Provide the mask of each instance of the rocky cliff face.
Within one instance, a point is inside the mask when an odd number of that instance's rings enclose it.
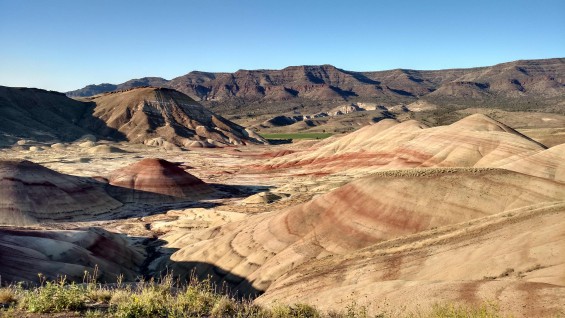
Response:
[[[440,101],[448,100],[457,101],[461,104],[470,99],[482,101],[495,100],[505,102],[520,100],[531,101],[541,105],[550,100],[553,104],[556,100],[561,100],[565,93],[565,59],[553,59],[549,60],[529,61],[520,61],[501,64],[486,68],[477,69],[466,73],[451,81],[444,83],[426,97],[430,101]]]
[[[565,58],[554,59],[518,61],[480,68],[425,71],[399,69],[379,72],[354,72],[340,69],[330,65],[312,66],[294,66],[279,70],[240,70],[234,73],[220,73],[192,72],[168,81],[160,81],[156,85],[170,87],[186,94],[196,100],[220,109],[237,108],[255,108],[251,105],[294,101],[300,104],[323,101],[337,102],[348,100],[379,102],[390,105],[409,102],[421,98],[428,98],[438,103],[450,103],[454,97],[461,100],[495,100],[499,104],[511,106],[516,97],[536,99],[539,103],[565,95]],[[68,92],[68,96],[88,96],[92,88]],[[117,85],[141,86],[142,80]]]

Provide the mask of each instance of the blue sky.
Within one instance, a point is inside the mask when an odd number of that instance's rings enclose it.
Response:
[[[125,1],[115,0],[0,0],[0,85],[36,87],[61,91],[73,90],[94,83],[120,83],[129,79],[147,76],[158,76],[170,79],[194,70],[231,72],[240,69],[279,69],[290,65],[331,64],[343,69],[359,71],[383,70],[397,68],[430,69],[482,66],[520,59],[565,57],[565,1],[479,0],[470,1],[444,0],[385,1],[249,0],[202,0],[198,1],[148,0]]]

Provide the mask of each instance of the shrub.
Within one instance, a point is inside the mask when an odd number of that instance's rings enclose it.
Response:
[[[287,305],[277,305],[271,309],[271,313],[273,318],[284,318],[288,317],[305,318],[316,318],[321,316],[316,308],[307,304],[303,304],[299,303],[291,306]]]
[[[432,311],[425,317],[434,318],[474,318],[472,317],[481,318],[499,318],[503,317],[499,312],[498,306],[492,303],[486,303],[476,307],[470,307],[458,305],[450,304],[438,305],[434,305]]]
[[[166,317],[169,309],[165,306],[170,302],[169,295],[158,288],[150,286],[144,286],[136,291],[117,291],[112,297],[110,303],[112,313],[117,317],[127,318],[142,317]]]
[[[87,299],[95,303],[109,303],[113,296],[113,291],[102,287],[97,287],[99,288],[88,288],[86,295]]]
[[[367,310],[368,309],[364,306],[360,306],[355,302],[354,302],[346,307],[346,312],[345,317],[350,318],[364,318],[368,317]]]
[[[225,296],[218,299],[213,306],[210,312],[212,317],[233,317],[238,316],[237,314],[241,312],[240,305],[234,300]]]
[[[9,304],[14,303],[17,301],[17,297],[16,292],[14,288],[6,287],[8,288],[0,288],[0,304]]]
[[[86,297],[85,288],[78,286],[73,283],[69,285],[66,284],[66,278],[62,277],[58,281],[48,282],[44,283],[41,287],[22,293],[22,298],[20,304],[20,306],[29,312],[34,313],[51,313],[56,312],[80,310],[85,308]]]
[[[290,305],[281,304],[268,308],[253,304],[251,300],[238,300],[225,294],[218,293],[211,282],[191,280],[187,285],[179,286],[178,282],[174,283],[171,274],[157,282],[153,280],[140,282],[133,285],[124,285],[120,283],[115,287],[105,287],[91,280],[82,285],[66,284],[64,277],[56,281],[48,282],[43,281],[40,287],[28,289],[15,286],[0,289],[0,303],[17,303],[17,305],[0,312],[0,316],[21,317],[23,312],[40,313],[55,313],[71,311],[80,311],[80,315],[87,317],[116,317],[125,318],[148,317],[202,317],[293,318],[316,318],[320,317],[343,318],[369,318],[367,307],[358,305],[354,302],[339,311],[323,313],[313,306],[301,303]],[[436,305],[428,312],[419,311],[408,315],[408,317],[459,318],[467,317],[494,318],[502,317],[499,313],[497,306],[489,303],[474,307],[466,307],[452,304]]]

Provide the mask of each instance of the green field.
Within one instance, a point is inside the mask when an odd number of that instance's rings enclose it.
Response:
[[[269,139],[323,139],[332,136],[332,133],[275,133],[273,134],[261,134],[264,138]]]

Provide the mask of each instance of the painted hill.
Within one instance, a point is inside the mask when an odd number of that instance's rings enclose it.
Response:
[[[168,248],[179,248],[171,257],[171,265],[177,273],[190,273],[193,268],[202,278],[211,275],[218,280],[223,279],[237,287],[245,289],[245,284],[238,286],[237,276],[251,282],[254,289],[270,292],[270,286],[286,274],[294,273],[297,268],[317,270],[316,266],[310,267],[310,262],[334,255],[347,255],[378,243],[440,227],[469,221],[540,204],[560,202],[565,198],[565,184],[501,169],[483,168],[434,168],[389,171],[380,172],[352,182],[306,203],[277,212],[264,213],[241,222],[227,224],[198,235],[201,240],[196,240],[194,234],[164,236],[162,240],[169,240]],[[215,264],[208,267],[194,264]],[[340,285],[330,285],[338,290]],[[542,261],[541,257],[531,262]]]
[[[123,204],[107,194],[100,184],[94,181],[83,178],[62,174],[29,161],[0,161],[0,224],[22,226],[34,224],[42,221],[71,220],[87,217],[94,217],[105,214],[121,206]]]
[[[292,162],[296,164],[276,167],[282,172],[296,173],[325,171],[342,175],[364,176],[302,204],[253,216],[243,221],[229,223],[195,233],[172,232],[160,238],[168,243],[162,248],[176,251],[168,258],[161,258],[153,264],[156,269],[172,269],[178,273],[195,273],[202,278],[211,277],[249,294],[265,292],[256,302],[263,304],[307,302],[328,310],[334,310],[367,299],[369,313],[377,315],[386,310],[404,310],[403,314],[443,302],[479,305],[483,301],[494,300],[503,306],[503,311],[519,316],[550,315],[562,309],[565,292],[564,260],[561,254],[553,252],[563,246],[563,221],[565,185],[561,180],[562,159],[560,146],[548,149],[500,122],[477,113],[448,126],[428,128],[415,121],[400,123],[393,120],[385,120],[345,136],[322,141],[311,149],[275,157],[270,162]]]
[[[565,144],[561,144],[545,150],[526,156],[518,156],[511,158],[510,162],[501,166],[502,168],[540,177],[558,181],[565,183]]]
[[[38,273],[42,273],[47,280],[57,280],[63,273],[69,281],[82,282],[86,271],[93,275],[97,273],[97,279],[101,282],[115,282],[121,273],[126,281],[134,281],[137,277],[137,270],[143,262],[143,253],[130,246],[129,242],[120,235],[108,232],[98,228],[92,228],[81,230],[46,230],[10,228],[0,228],[0,274],[4,282],[39,282]],[[94,271],[97,266],[99,271]]]
[[[63,174],[26,160],[0,161],[0,225],[27,226],[41,223],[96,220],[132,215],[130,210],[139,212],[138,206],[159,208],[162,203],[185,202],[193,202],[208,197],[214,193],[213,188],[197,178],[186,172],[175,164],[161,159],[145,159],[110,173],[108,180],[101,177],[96,179]]]
[[[506,163],[512,156],[532,154],[547,148],[532,140],[509,127],[487,116],[480,114],[473,114],[450,125],[430,128],[414,120],[399,123],[391,119],[386,119],[341,137],[336,137],[322,141],[307,151],[296,153],[291,156],[283,156],[273,159],[261,168],[268,170],[291,168],[330,173],[348,170],[369,171],[391,169],[422,167],[497,167]]]
[[[529,207],[457,224],[426,231],[371,246],[346,255],[336,255],[317,259],[297,267],[275,281],[266,292],[256,301],[260,304],[305,302],[324,309],[335,309],[355,303],[359,306],[366,306],[369,315],[408,316],[410,312],[426,311],[436,304],[455,304],[478,307],[487,302],[494,302],[502,313],[516,317],[548,317],[559,316],[565,306],[565,259],[562,253],[557,253],[565,244],[565,203],[555,203],[539,204]]]
[[[175,164],[162,159],[153,159],[147,158],[112,172],[109,178],[109,183],[114,186],[127,189],[131,189],[131,191],[125,190],[121,197],[121,201],[134,202],[140,202],[150,200],[156,200],[161,201],[166,198],[169,202],[171,199],[192,200],[199,199],[212,193],[214,190],[201,180],[190,174]]]

